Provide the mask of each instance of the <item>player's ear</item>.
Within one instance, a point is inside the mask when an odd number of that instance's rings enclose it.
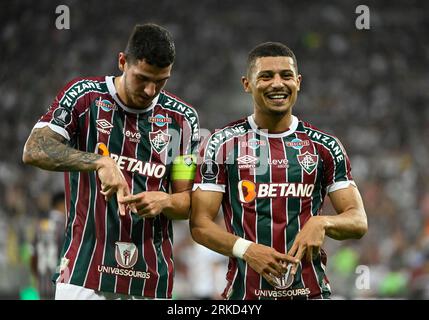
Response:
[[[125,53],[121,52],[119,53],[118,62],[118,66],[119,70],[123,72],[125,70],[126,58]]]
[[[302,80],[302,75],[299,74],[297,77],[297,91],[300,91],[300,87]]]
[[[249,93],[251,92],[250,87],[250,83],[247,77],[243,76],[242,75],[241,81],[245,92]]]

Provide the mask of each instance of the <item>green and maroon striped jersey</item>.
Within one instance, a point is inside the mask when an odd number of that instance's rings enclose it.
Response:
[[[82,151],[99,153],[113,158],[122,171],[133,194],[145,191],[161,191],[168,192],[172,162],[177,156],[195,154],[199,139],[199,123],[196,111],[191,107],[166,91],[162,91],[148,108],[140,110],[131,109],[122,103],[117,94],[112,77],[92,77],[73,80],[59,93],[45,115],[41,117],[35,128],[47,126],[67,139],[70,146]],[[107,203],[101,193],[100,182],[95,172],[65,172],[66,201],[68,214],[65,239],[59,271],[54,277],[54,281],[69,283],[100,291],[137,295],[153,298],[170,298],[173,286],[173,256],[172,252],[173,234],[171,221],[161,214],[151,219],[144,219],[130,212],[125,216],[119,216],[116,197],[112,197]]]
[[[311,216],[320,214],[326,193],[341,189],[353,184],[349,159],[341,143],[333,136],[323,132],[307,123],[300,121],[294,116],[291,126],[286,132],[274,134],[258,129],[252,115],[235,122],[213,133],[201,146],[194,189],[223,192],[222,209],[227,230],[238,236],[273,248],[282,253],[287,253],[291,247],[297,234]],[[322,249],[321,254],[308,263],[303,258],[292,285],[286,289],[274,288],[261,276],[248,266],[244,260],[230,257],[227,279],[228,283],[224,293],[224,298],[235,299],[266,299],[325,298],[330,295],[329,283],[325,273],[326,255]]]

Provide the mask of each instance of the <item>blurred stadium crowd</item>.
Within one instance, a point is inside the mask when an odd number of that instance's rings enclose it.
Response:
[[[63,187],[62,174],[44,171],[23,165],[21,159],[23,145],[33,125],[51,102],[58,90],[74,76],[117,74],[117,53],[124,49],[129,32],[135,23],[154,22],[164,25],[172,32],[176,42],[177,58],[167,89],[193,104],[199,112],[202,127],[212,130],[252,112],[251,99],[241,90],[240,77],[244,72],[247,52],[261,41],[280,41],[289,45],[295,52],[304,83],[294,112],[301,118],[341,138],[351,159],[354,176],[363,196],[369,220],[369,232],[362,240],[338,242],[328,239],[325,246],[328,256],[328,274],[336,298],[429,298],[429,107],[429,42],[426,37],[429,32],[429,3],[424,1],[409,1],[406,5],[389,1],[367,1],[371,14],[371,30],[355,29],[356,7],[361,1],[335,1],[314,3],[309,1],[248,1],[244,3],[232,1],[87,1],[35,2],[24,0],[1,2],[0,7],[1,64],[0,69],[0,133],[0,268],[0,298],[18,298],[36,283],[30,272],[31,243],[39,219],[47,214],[52,194]],[[226,259],[201,247],[191,241],[187,221],[175,224],[176,298],[218,298],[225,282]],[[56,30],[55,25],[55,6],[66,3],[70,9],[71,30]],[[369,287],[357,288],[356,282],[360,274],[355,271],[358,265],[368,266],[370,271]],[[333,212],[328,202],[324,213]]]

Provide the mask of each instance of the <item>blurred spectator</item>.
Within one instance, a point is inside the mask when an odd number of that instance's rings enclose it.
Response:
[[[50,209],[38,222],[31,251],[31,271],[36,280],[38,292],[41,299],[54,299],[55,295],[55,289],[52,281],[52,277],[56,270],[59,263],[60,255],[65,236],[64,232],[66,219],[65,200],[64,191],[53,194]]]

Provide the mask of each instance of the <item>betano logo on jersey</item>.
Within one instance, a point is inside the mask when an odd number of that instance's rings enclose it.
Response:
[[[129,172],[136,173],[146,176],[154,177],[158,178],[162,178],[166,172],[166,168],[163,164],[157,163],[144,162],[140,160],[133,158],[115,154],[114,153],[110,153],[107,147],[104,143],[98,143],[95,149],[95,153],[105,156],[110,156],[116,163],[121,170],[125,170]]]
[[[111,153],[110,156],[113,160],[114,159],[118,166],[122,170],[126,170],[133,173],[138,173],[142,175],[147,176],[159,178],[163,177],[166,171],[166,167],[162,164],[146,162],[129,157],[118,155]]]
[[[254,182],[247,180],[242,180],[238,182],[238,186],[239,200],[244,203],[248,203],[253,201],[257,198],[267,198],[290,197],[303,198],[307,197],[311,197],[314,189],[314,184],[292,183],[259,183],[255,184]]]

